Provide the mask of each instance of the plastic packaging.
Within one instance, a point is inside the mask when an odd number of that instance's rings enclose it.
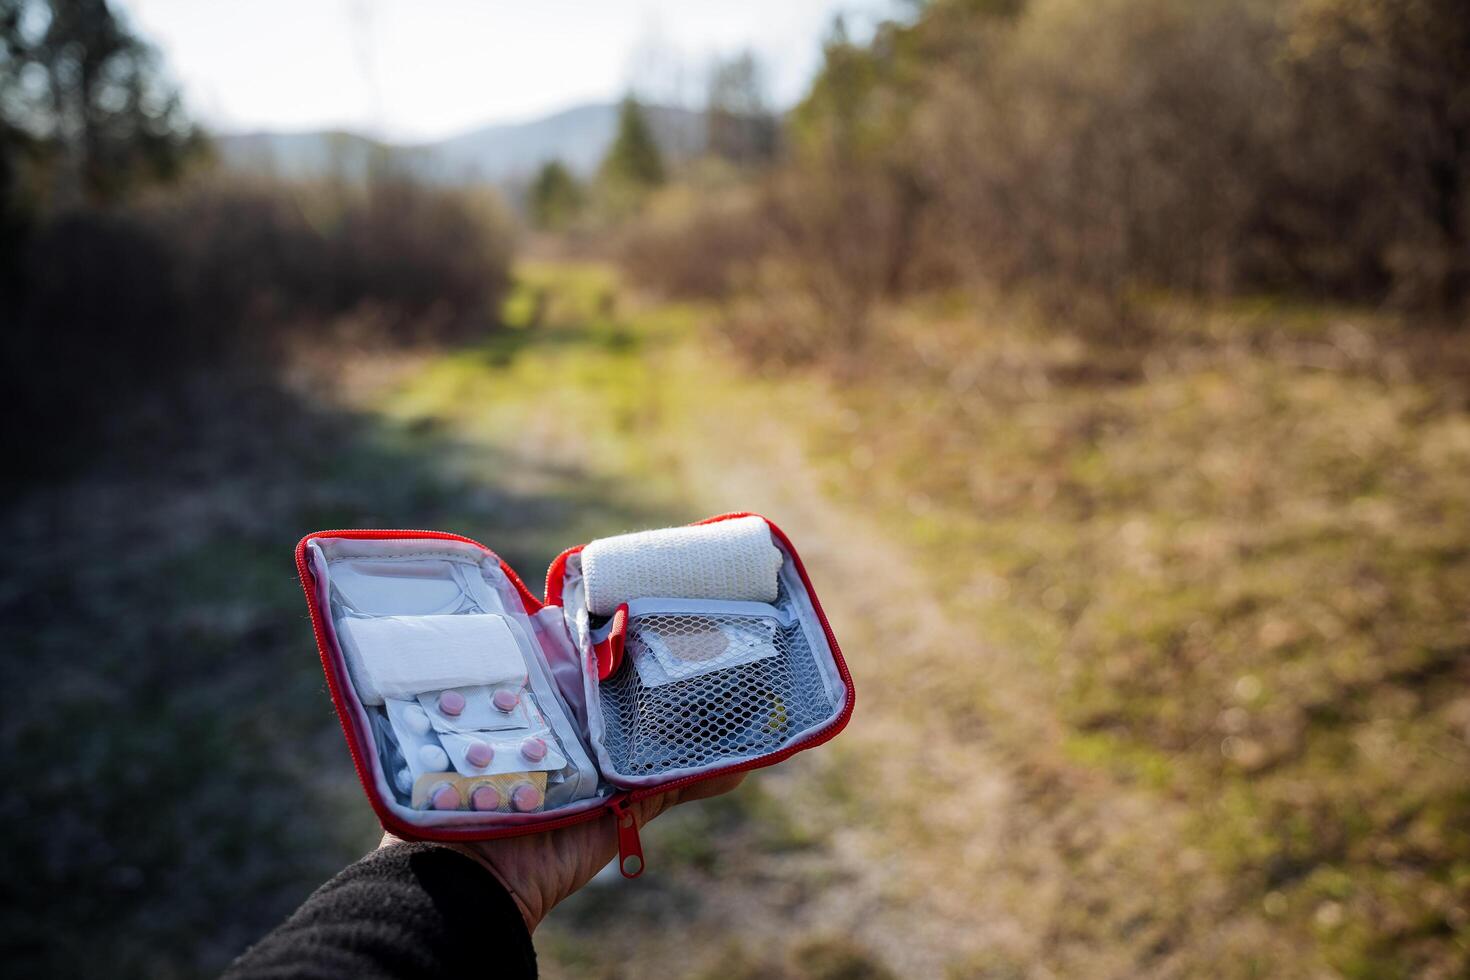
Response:
[[[655,687],[776,656],[777,623],[774,618],[742,617],[660,616],[639,619],[625,646],[645,687]]]
[[[566,767],[567,759],[547,729],[534,732],[503,733],[499,732],[440,733],[439,738],[454,770],[464,776],[495,775],[518,771],[557,771]],[[488,747],[491,754],[485,765],[478,765],[469,757],[472,751],[478,752]],[[530,754],[524,750],[528,743],[537,747]]]
[[[419,693],[473,685],[510,683],[523,686],[528,674],[514,634],[505,617],[489,613],[473,615],[395,616],[348,616],[341,619],[339,635],[358,697],[366,705],[382,704],[387,698],[411,698]]]
[[[516,771],[496,775],[471,777],[430,773],[419,778],[412,787],[411,804],[415,809],[471,809],[486,812],[532,812],[544,807],[548,782],[548,773],[535,771]],[[453,798],[442,792],[446,789],[453,791]],[[454,804],[440,807],[439,803]]]
[[[534,699],[529,694],[522,696],[520,686],[504,685],[493,688],[487,686],[465,687],[443,692],[426,692],[418,695],[417,700],[434,730],[443,733],[520,729],[524,730],[544,724],[538,712],[534,712]],[[513,695],[515,699],[510,711],[502,710],[494,705],[494,697],[503,692]],[[458,713],[445,712],[443,701],[451,695],[462,700]]]
[[[451,768],[447,754],[441,760],[435,753],[444,753],[438,737],[428,723],[428,716],[416,702],[399,699],[387,699],[385,703],[390,735],[413,781],[427,773],[444,772]]]

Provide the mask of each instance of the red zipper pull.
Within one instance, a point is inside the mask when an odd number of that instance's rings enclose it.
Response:
[[[636,817],[628,808],[626,798],[619,798],[611,802],[610,807],[616,821],[619,856],[619,869],[625,878],[636,878],[642,873],[644,866],[644,859]]]
[[[612,618],[609,632],[603,641],[593,644],[598,671],[598,680],[605,680],[613,674],[621,662],[623,655],[628,616],[628,603],[623,603],[616,610]]]

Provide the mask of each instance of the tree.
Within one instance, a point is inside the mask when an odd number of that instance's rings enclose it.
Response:
[[[848,167],[875,149],[881,151],[903,141],[891,139],[897,131],[894,121],[880,117],[882,100],[878,98],[888,81],[887,61],[875,53],[877,45],[867,48],[853,42],[849,36],[844,18],[837,14],[823,43],[823,64],[809,91],[791,114],[791,135],[796,148],[806,160],[820,159]],[[898,29],[885,24],[881,30],[892,31]]]
[[[763,73],[760,63],[751,52],[747,51],[728,59],[717,60],[711,69],[708,85],[706,116],[707,152],[745,166],[766,162],[774,156],[777,142],[777,123],[767,103]]]
[[[662,184],[666,177],[662,156],[645,114],[636,99],[630,95],[623,100],[620,110],[617,135],[600,168],[599,177],[610,196],[615,210],[635,206],[651,190]]]
[[[1451,310],[1463,309],[1470,300],[1470,66],[1470,17],[1463,0],[1303,0],[1289,24],[1288,63],[1301,107],[1301,193],[1323,199],[1323,212],[1346,228],[1329,223],[1324,234],[1345,250],[1357,245],[1383,267],[1401,301]],[[1343,263],[1351,270],[1366,263]]]
[[[8,155],[0,170],[15,182],[15,172],[28,164],[13,153],[13,147],[29,146],[28,160],[44,160],[43,173],[33,174],[29,183],[56,204],[101,203],[116,200],[141,185],[174,177],[203,141],[184,115],[177,92],[165,79],[156,52],[117,18],[106,0],[0,0],[0,151]]]
[[[560,160],[546,162],[539,170],[531,186],[529,204],[533,224],[539,229],[556,231],[565,229],[577,218],[584,204],[584,194],[581,185]]]

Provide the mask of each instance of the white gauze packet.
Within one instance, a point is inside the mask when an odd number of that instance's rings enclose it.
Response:
[[[631,634],[626,646],[644,687],[656,687],[709,673],[759,661],[777,655],[775,641],[777,626],[772,620],[755,617],[717,622],[692,616],[686,618],[678,629],[645,627]]]
[[[512,630],[504,616],[488,614],[362,617],[349,615],[340,620],[339,637],[356,693],[364,705],[383,704],[387,698],[411,699],[421,692],[479,685],[512,684],[519,687],[526,683],[527,668]]]

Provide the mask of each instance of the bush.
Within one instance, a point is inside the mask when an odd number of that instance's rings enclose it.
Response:
[[[908,255],[915,236],[918,211],[891,182],[867,173],[833,171],[820,181],[791,169],[771,175],[752,187],[700,193],[690,187],[665,193],[643,217],[624,230],[619,241],[619,261],[634,283],[677,298],[726,300],[732,304],[719,329],[747,360],[796,362],[820,359],[825,353],[858,353],[863,349],[877,303],[897,290],[909,268]]]
[[[6,328],[0,343],[12,370],[5,417],[16,438],[52,447],[32,459],[65,457],[68,444],[113,414],[120,405],[155,392],[195,368],[228,364],[246,370],[270,367],[291,344],[329,342],[353,316],[374,324],[375,341],[398,344],[454,341],[490,327],[508,281],[509,237],[490,202],[397,180],[383,180],[364,186],[200,183],[118,208],[72,210],[46,220],[20,245],[18,282],[5,288]]]
[[[1180,4],[1171,0],[1106,0],[1097,4],[1039,3],[1006,28],[1006,38],[985,61],[961,64],[937,78],[917,117],[916,131],[926,185],[946,231],[941,241],[959,249],[974,270],[1005,283],[1038,279],[1066,289],[1121,294],[1139,287],[1164,287],[1195,292],[1226,292],[1247,283],[1256,253],[1257,213],[1277,176],[1270,148],[1282,136],[1278,93],[1271,72],[1270,26],[1239,3]]]
[[[657,197],[643,216],[629,223],[617,237],[617,257],[632,282],[671,297],[690,299],[723,299],[751,278],[755,263],[771,248],[773,231],[755,193],[728,190],[703,193],[691,187],[678,187]]]
[[[1131,342],[1147,343],[1145,309],[1160,293],[1210,296],[1283,293],[1417,308],[1431,319],[1461,315],[1470,299],[1470,54],[1470,21],[1454,0],[1298,0],[1281,6],[1238,0],[938,0],[920,7],[914,22],[882,24],[868,44],[855,44],[837,29],[826,45],[824,70],[789,119],[789,159],[738,223],[717,207],[634,236],[627,257],[636,277],[678,293],[721,295],[731,290],[732,270],[777,265],[760,283],[803,291],[808,302],[744,298],[727,322],[733,343],[750,354],[832,351],[852,361],[867,342],[874,306],[908,290],[998,285],[1038,297],[1049,312]],[[769,311],[811,307],[815,322],[781,328]]]
[[[1296,291],[1455,313],[1470,290],[1470,111],[1461,95],[1470,85],[1470,25],[1452,0],[1405,4],[1363,0],[1301,0],[1280,9],[1233,0],[1106,0],[1096,3],[1052,0],[1030,4],[1018,16],[955,16],[956,5],[942,4],[911,29],[921,48],[942,25],[949,35],[974,38],[983,58],[946,49],[917,64],[926,82],[910,130],[928,194],[950,232],[941,240],[963,248],[974,270],[1001,280],[1031,279],[1114,294],[1161,287],[1197,293]]]

